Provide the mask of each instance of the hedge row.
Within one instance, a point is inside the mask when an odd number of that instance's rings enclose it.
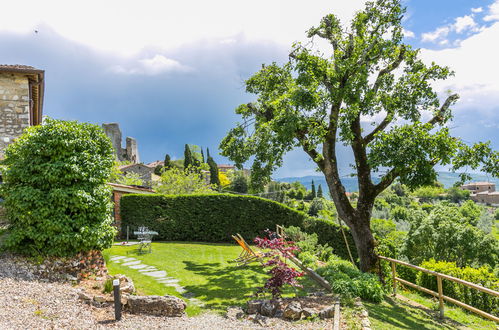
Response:
[[[232,241],[231,235],[239,233],[250,243],[256,236],[261,235],[265,229],[275,230],[276,224],[301,227],[304,231],[317,233],[321,244],[328,244],[333,247],[335,253],[341,257],[349,258],[339,226],[332,222],[311,218],[307,214],[292,209],[280,203],[258,197],[227,194],[179,195],[163,195],[153,194],[149,195],[131,194],[123,196],[121,200],[122,235],[128,225],[132,233],[138,226],[145,226],[159,233],[157,240],[182,241],[227,242]],[[345,229],[351,243],[351,249],[355,254],[355,249],[349,230]]]

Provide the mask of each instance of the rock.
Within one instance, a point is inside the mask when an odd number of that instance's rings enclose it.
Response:
[[[175,316],[182,316],[184,313],[186,307],[186,303],[181,299],[173,296],[166,295],[164,296],[129,296],[125,309],[133,314],[144,314],[160,316],[166,316],[170,317]]]
[[[283,315],[284,318],[292,320],[298,320],[301,318],[302,308],[300,303],[298,302],[290,302],[284,310]]]
[[[98,303],[105,303],[106,301],[106,297],[97,295],[98,296],[94,296],[93,300]]]
[[[360,314],[360,317],[363,318],[368,318],[368,314],[367,310],[364,309]]]
[[[321,319],[332,318],[334,317],[334,306],[330,306],[323,309],[319,312],[319,316]]]
[[[277,308],[276,304],[275,304],[269,300],[267,300],[263,302],[260,308],[260,313],[261,315],[270,317],[274,316],[275,312]]]
[[[263,316],[257,313],[255,314],[253,314],[248,317],[248,320],[250,320],[258,324],[263,327],[268,327],[268,317]]]
[[[87,301],[91,301],[92,299],[92,297],[90,295],[83,291],[79,291],[81,292],[78,292],[78,297],[80,300]]]
[[[247,302],[246,312],[247,314],[251,314],[260,313],[261,307],[261,306],[263,303],[263,301],[261,300],[252,300]]]
[[[245,314],[243,310],[239,307],[232,306],[227,309],[226,318],[234,321],[242,318]]]
[[[318,315],[318,313],[315,309],[309,308],[304,308],[302,311],[302,317],[314,317]]]

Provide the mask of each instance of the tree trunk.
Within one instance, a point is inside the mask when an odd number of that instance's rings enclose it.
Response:
[[[348,222],[352,225],[349,225],[355,244],[360,261],[360,270],[364,272],[375,272],[377,268],[378,259],[374,249],[375,247],[375,242],[370,227],[370,219],[361,217],[363,218],[352,219]]]

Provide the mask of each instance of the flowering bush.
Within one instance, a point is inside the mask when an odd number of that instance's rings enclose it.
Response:
[[[257,291],[256,295],[260,295],[264,292],[271,292],[273,299],[281,298],[282,288],[286,283],[294,287],[302,287],[297,281],[297,278],[302,276],[305,274],[289,266],[286,261],[290,256],[294,256],[295,251],[300,249],[291,241],[286,241],[282,238],[278,237],[276,233],[269,230],[266,230],[268,237],[261,238],[257,236],[254,241],[260,249],[269,249],[262,255],[266,260],[263,265],[265,267],[272,267],[268,272],[271,276],[266,282],[264,286]]]

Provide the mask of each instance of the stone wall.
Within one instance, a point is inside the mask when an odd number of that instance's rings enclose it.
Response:
[[[29,92],[29,84],[28,79],[24,74],[6,73],[0,72],[0,157],[2,157],[5,147],[22,134],[23,130],[30,125],[29,110],[30,105]]]

